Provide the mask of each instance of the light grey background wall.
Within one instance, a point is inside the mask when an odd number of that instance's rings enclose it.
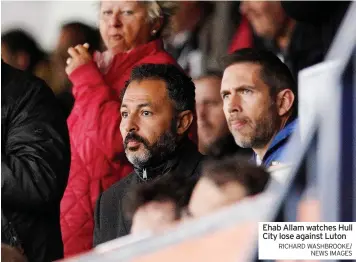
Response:
[[[97,25],[98,9],[98,1],[1,1],[1,31],[2,33],[10,29],[20,27],[30,32],[44,49],[48,51],[54,48],[59,32],[60,25],[64,22],[75,20],[84,22],[95,27]]]

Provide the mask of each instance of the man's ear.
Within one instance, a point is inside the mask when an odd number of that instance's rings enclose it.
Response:
[[[295,98],[294,93],[289,89],[285,89],[281,91],[280,91],[277,96],[277,108],[279,116],[283,116],[290,111],[293,105]]]
[[[194,118],[192,111],[188,110],[185,111],[181,112],[180,112],[177,118],[177,133],[178,135],[182,135],[188,130],[192,123]]]

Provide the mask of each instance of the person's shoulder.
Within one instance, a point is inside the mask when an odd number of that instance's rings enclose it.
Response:
[[[29,96],[33,93],[44,92],[48,97],[52,94],[51,90],[45,82],[45,81],[35,76],[28,72],[23,71],[12,67],[4,63],[2,65],[2,78],[3,76],[2,85],[2,91],[6,93],[6,96],[16,100],[16,98],[21,98]]]

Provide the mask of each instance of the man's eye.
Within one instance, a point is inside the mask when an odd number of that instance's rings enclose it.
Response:
[[[247,89],[242,89],[241,92],[243,94],[250,94],[253,92],[251,90]]]
[[[222,94],[222,99],[224,99],[228,98],[229,94]]]
[[[128,115],[128,113],[126,112],[121,112],[121,114],[122,118],[126,118]]]
[[[152,113],[148,111],[143,111],[142,114],[144,116],[148,116],[152,115]]]

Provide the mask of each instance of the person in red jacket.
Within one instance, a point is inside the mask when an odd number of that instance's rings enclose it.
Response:
[[[93,57],[88,52],[88,44],[80,45],[68,49],[69,56],[66,71],[73,85],[73,93],[75,100],[73,109],[68,119],[71,147],[71,166],[68,184],[61,202],[61,225],[65,258],[91,249],[93,244],[94,214],[95,204],[99,194],[124,177],[132,171],[132,167],[126,159],[119,127],[121,121],[119,95],[129,78],[132,68],[138,65],[147,63],[162,64],[176,64],[175,60],[164,50],[161,35],[169,23],[170,16],[174,13],[175,6],[174,2],[144,1],[100,1],[100,32],[107,49],[103,54],[95,53]]]

